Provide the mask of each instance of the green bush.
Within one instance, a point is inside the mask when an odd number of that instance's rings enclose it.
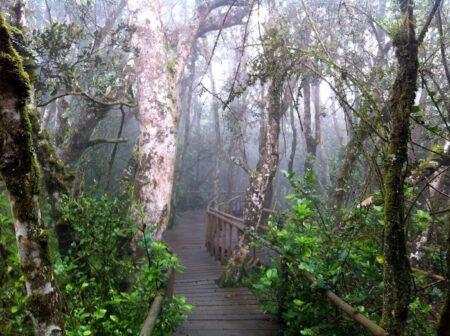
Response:
[[[137,335],[145,319],[150,306],[158,292],[167,282],[166,274],[170,268],[181,269],[177,258],[170,253],[165,245],[152,239],[153,227],[148,227],[144,233],[144,238],[140,247],[144,252],[144,257],[137,258],[131,252],[131,243],[136,234],[137,226],[129,212],[129,203],[106,197],[84,195],[77,199],[69,198],[64,200],[63,214],[66,221],[74,228],[76,235],[76,242],[71,245],[69,256],[62,259],[57,257],[54,264],[58,285],[62,293],[66,316],[67,336],[106,335]],[[33,335],[31,321],[25,305],[26,294],[20,274],[16,247],[10,214],[6,210],[7,200],[0,204],[2,210],[0,217],[0,246],[1,258],[0,327],[3,335]],[[184,298],[175,296],[171,302],[165,301],[154,334],[159,335],[171,335],[174,329],[186,316],[191,309]]]
[[[357,205],[341,214],[338,223],[334,214],[314,189],[315,179],[312,173],[308,172],[304,180],[296,180],[290,176],[294,191],[288,198],[290,206],[285,212],[270,218],[267,231],[257,243],[271,248],[278,252],[268,265],[259,269],[248,280],[263,304],[264,310],[280,317],[285,326],[285,335],[315,335],[319,336],[370,335],[367,331],[345,315],[326,299],[323,290],[330,289],[364,315],[376,322],[380,322],[383,296],[383,248],[382,241],[384,224],[383,219],[384,207],[373,205],[366,207]],[[414,335],[434,334],[434,324],[430,316],[437,311],[431,304],[442,299],[442,292],[438,287],[430,286],[430,280],[415,274],[415,296],[410,306],[410,316],[405,334]],[[413,213],[410,229],[415,235],[430,225],[431,218],[426,212],[419,210]],[[315,283],[309,282],[304,276],[304,271],[316,277]]]

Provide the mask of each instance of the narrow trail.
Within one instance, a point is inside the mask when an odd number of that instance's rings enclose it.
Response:
[[[247,288],[219,288],[214,281],[220,276],[222,268],[221,264],[208,254],[205,247],[206,221],[206,213],[203,209],[199,211],[190,211],[183,213],[181,220],[178,220],[172,229],[167,231],[164,236],[165,240],[178,256],[186,268],[184,272],[176,274],[175,287],[175,294],[186,295],[188,303],[194,305],[193,313],[177,330],[174,335],[205,336],[234,336],[243,335],[247,336],[256,335],[261,336],[280,335],[280,326],[267,315],[260,312],[258,302],[252,293]]]

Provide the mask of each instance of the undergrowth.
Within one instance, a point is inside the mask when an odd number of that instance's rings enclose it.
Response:
[[[129,203],[106,197],[97,197],[92,193],[76,198],[65,198],[63,211],[65,220],[75,229],[77,239],[71,246],[69,256],[63,258],[55,257],[54,268],[59,288],[62,293],[66,319],[66,331],[68,336],[108,335],[138,335],[151,304],[160,289],[166,285],[168,269],[173,268],[178,271],[182,268],[178,259],[170,253],[164,244],[152,239],[153,227],[147,227],[139,248],[144,251],[143,256],[138,258],[132,252],[132,241],[136,234],[137,226],[129,211]],[[0,206],[0,251],[1,255],[0,266],[0,326],[2,335],[33,335],[30,316],[26,308],[26,293],[20,273],[14,234],[7,200],[4,194]],[[184,297],[174,296],[172,300],[164,302],[153,336],[171,335],[176,326],[187,317],[192,308],[186,301]]]

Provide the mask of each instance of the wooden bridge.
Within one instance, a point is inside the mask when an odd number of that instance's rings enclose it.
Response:
[[[251,292],[245,288],[219,288],[215,282],[220,276],[222,269],[220,259],[224,260],[230,253],[235,244],[238,232],[237,227],[230,224],[233,216],[223,221],[218,220],[207,232],[207,214],[205,210],[184,212],[181,220],[177,221],[173,228],[165,233],[165,240],[178,256],[181,262],[186,268],[184,272],[176,275],[174,293],[187,296],[187,302],[195,306],[193,312],[177,331],[174,335],[187,335],[191,336],[202,335],[222,335],[226,336],[243,335],[249,336],[254,335],[281,335],[280,326],[269,316],[260,312],[259,303]],[[213,250],[212,244],[210,249],[212,256],[205,247],[205,236],[208,240],[218,236],[220,240],[214,245],[220,248]]]
[[[225,335],[229,336],[238,335],[281,335],[283,329],[274,319],[260,311],[260,305],[251,291],[245,288],[221,288],[217,286],[216,281],[221,275],[223,265],[237,245],[237,241],[243,233],[244,226],[243,219],[233,215],[234,211],[232,201],[236,199],[242,203],[242,196],[238,196],[213,208],[209,206],[207,210],[193,210],[182,213],[182,219],[177,221],[173,228],[165,233],[164,239],[186,268],[182,274],[178,274],[175,281],[173,269],[168,274],[168,284],[160,293],[154,301],[139,336],[150,336],[157,320],[163,296],[170,297],[173,293],[186,296],[188,303],[194,305],[194,311],[184,323],[177,330],[174,335],[212,335]],[[374,336],[388,336],[387,332],[382,328],[352,307],[330,290],[324,290],[323,294],[329,302],[335,305],[338,309],[363,327]],[[280,252],[272,246],[271,250],[264,248],[252,251],[253,257],[261,263],[266,265],[269,260],[268,255],[277,257]],[[445,281],[445,277],[413,268],[413,272],[421,273],[434,280]],[[317,280],[308,272],[302,271],[304,278],[313,284]],[[266,213],[275,213],[275,211],[268,209],[262,209]],[[263,232],[268,228],[262,225],[258,231]],[[289,259],[295,265],[298,261],[294,259]]]

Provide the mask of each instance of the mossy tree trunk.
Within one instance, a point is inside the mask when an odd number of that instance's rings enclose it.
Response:
[[[399,0],[402,15],[400,28],[394,37],[393,43],[396,49],[396,57],[398,61],[398,67],[396,77],[392,87],[387,107],[390,115],[391,125],[384,183],[384,220],[385,224],[384,233],[384,297],[382,317],[382,325],[392,336],[401,335],[408,315],[408,307],[411,297],[411,287],[412,283],[410,267],[406,249],[404,182],[407,172],[408,148],[408,141],[410,134],[410,125],[409,120],[416,93],[418,69],[418,42],[415,35],[413,7],[413,0]]]
[[[0,13],[0,147],[1,163],[0,168],[1,176],[7,187],[12,209],[21,269],[23,273],[28,296],[27,303],[33,322],[36,335],[64,335],[64,322],[60,295],[54,277],[48,249],[48,235],[41,217],[39,198],[39,189],[40,181],[38,165],[32,145],[31,126],[26,106],[29,98],[30,83],[27,75],[23,69],[22,61],[12,46],[9,28]]]
[[[450,336],[450,282],[447,282],[447,288],[446,299],[442,307],[441,313],[440,313],[437,331],[438,336]],[[444,70],[446,81],[450,87],[450,73],[447,54],[446,53],[444,34],[442,23],[441,12],[439,9],[436,14],[436,21],[440,38],[439,43],[441,55],[441,59]],[[450,217],[448,220],[447,247],[446,259],[447,263],[447,280],[450,275]],[[448,97],[444,99],[444,105],[447,111],[447,123],[450,119],[450,100]],[[445,175],[445,180],[448,180],[448,171]]]
[[[437,331],[437,336],[450,336],[450,289],[447,288],[446,298],[441,311],[438,324]],[[447,265],[447,279],[450,274],[450,219],[448,219],[449,223],[448,227],[447,244],[447,251],[446,255]]]
[[[55,224],[55,229],[60,253],[63,257],[68,255],[71,244],[75,239],[75,234],[74,230],[64,218],[62,209],[63,201],[63,197],[71,195],[69,186],[72,180],[72,176],[66,172],[63,162],[57,159],[56,151],[51,142],[48,133],[42,128],[40,114],[36,111],[29,113],[32,129],[32,136],[37,158],[42,171],[43,180],[46,191],[49,198],[49,202],[52,212],[52,218]]]

